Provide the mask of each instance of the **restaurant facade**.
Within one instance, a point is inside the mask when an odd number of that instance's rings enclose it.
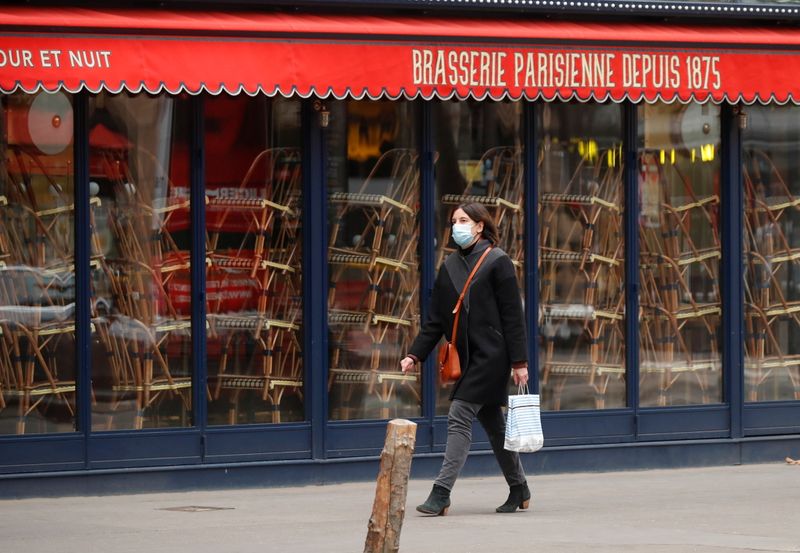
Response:
[[[787,5],[596,2],[397,2],[375,2],[370,16],[346,3],[304,3],[287,10],[279,3],[165,3],[160,8],[0,7],[0,496],[236,485],[269,485],[374,478],[388,418],[407,418],[418,423],[414,471],[433,474],[445,447],[448,386],[440,384],[431,359],[417,374],[403,374],[398,366],[424,319],[437,268],[454,247],[449,235],[450,212],[463,201],[485,204],[500,230],[500,245],[514,261],[526,311],[532,383],[541,396],[546,447],[523,460],[531,473],[777,461],[800,455],[800,77],[800,9]],[[478,428],[469,473],[495,471],[488,443]]]

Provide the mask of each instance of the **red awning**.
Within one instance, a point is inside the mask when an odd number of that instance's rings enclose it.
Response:
[[[105,11],[65,8],[16,8],[0,7],[0,91],[127,91],[251,94],[368,98],[501,98],[657,101],[800,102],[800,34],[793,29],[729,28],[621,23],[581,23],[557,21],[489,21],[434,18],[148,11]]]

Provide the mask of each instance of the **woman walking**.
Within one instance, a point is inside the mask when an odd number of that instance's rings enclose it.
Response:
[[[499,242],[498,231],[486,208],[477,202],[459,205],[452,215],[452,236],[459,249],[448,256],[440,269],[433,290],[429,314],[409,352],[401,361],[401,368],[405,373],[425,360],[443,336],[449,340],[454,318],[453,309],[470,273],[489,248],[471,282],[464,298],[456,336],[462,375],[451,391],[446,450],[442,466],[427,500],[416,508],[422,513],[445,516],[450,505],[450,493],[470,451],[472,422],[477,417],[487,434],[495,455],[510,489],[506,503],[496,508],[496,512],[507,513],[528,507],[531,496],[518,453],[504,450],[505,420],[501,407],[507,404],[507,391],[510,372],[516,385],[524,385],[528,382],[526,329],[520,294],[513,263],[507,254],[495,245]]]

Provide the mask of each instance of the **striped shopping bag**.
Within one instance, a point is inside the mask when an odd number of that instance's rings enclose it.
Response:
[[[530,394],[526,384],[524,388],[520,386],[517,395],[509,395],[505,439],[505,450],[520,452],[535,452],[543,447],[544,439],[540,415],[540,399],[538,394]]]

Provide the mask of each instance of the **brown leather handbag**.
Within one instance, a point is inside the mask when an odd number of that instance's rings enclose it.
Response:
[[[480,266],[493,247],[489,246],[479,259],[469,275],[453,310],[454,318],[451,340],[441,346],[438,352],[438,357],[440,381],[443,383],[452,382],[458,380],[462,375],[459,357],[456,346],[456,340],[458,324],[460,312],[464,297],[472,279]]]

